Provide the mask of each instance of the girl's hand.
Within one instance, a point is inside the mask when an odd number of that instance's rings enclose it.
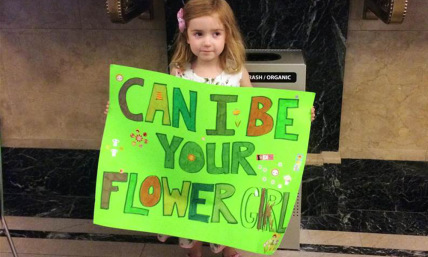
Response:
[[[312,105],[311,112],[311,122],[314,121],[315,117],[315,109]]]
[[[181,69],[174,67],[172,69],[171,67],[170,74],[171,75],[178,77],[181,77],[183,75],[183,71]]]
[[[109,101],[107,101],[106,108],[104,112],[105,116],[106,115],[108,114],[109,106]]]

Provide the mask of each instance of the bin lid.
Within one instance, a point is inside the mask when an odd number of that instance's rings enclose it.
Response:
[[[305,64],[304,60],[303,55],[301,50],[287,49],[246,49],[247,59],[247,64],[258,64],[262,62],[267,63],[277,63],[298,64]]]

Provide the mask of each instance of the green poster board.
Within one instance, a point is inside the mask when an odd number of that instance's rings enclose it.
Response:
[[[165,74],[111,64],[110,75],[110,104],[101,147],[97,178],[94,224],[117,228],[157,233],[225,245],[257,253],[272,254],[278,247],[292,214],[306,160],[314,93],[273,89],[253,88],[238,88],[209,85],[186,80]]]

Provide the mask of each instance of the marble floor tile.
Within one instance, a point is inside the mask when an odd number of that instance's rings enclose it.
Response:
[[[366,233],[345,232],[339,231],[331,231],[309,230],[301,230],[300,244],[328,245],[347,246],[377,248],[396,249],[420,251],[428,251],[428,237],[424,236],[398,235],[388,234]]]
[[[283,250],[279,250],[275,252],[276,253],[270,256],[275,257],[326,257],[330,256],[335,257],[356,257],[369,256],[367,255],[346,254],[330,253],[311,252],[293,251]],[[240,252],[243,256],[248,257],[266,257],[266,255],[250,253],[242,251]]]
[[[120,235],[152,235],[149,233],[111,228],[95,225],[92,220],[86,219],[75,219],[53,218],[25,217],[15,216],[5,216],[9,229],[18,230],[46,231],[57,232],[85,233],[117,234]]]
[[[185,256],[186,251],[173,244],[158,244],[153,234],[133,231],[121,230],[103,227],[92,224],[92,220],[80,219],[66,219],[5,216],[9,228],[14,234],[14,243],[21,256],[36,256],[40,255],[67,256],[178,256]],[[300,235],[301,251],[278,250],[273,257],[292,256],[364,256],[356,254],[371,254],[375,255],[381,253],[402,253],[409,257],[413,251],[425,254],[428,250],[428,237],[385,234],[312,230],[302,229]],[[0,256],[7,256],[11,253],[6,238],[3,234],[0,238]],[[209,249],[205,249],[204,256],[214,256]],[[245,252],[246,257],[264,256]],[[336,252],[342,252],[348,254],[340,254]],[[66,239],[79,239],[77,240],[64,240]],[[142,243],[145,239],[146,244]]]
[[[87,241],[65,240],[41,239],[15,238],[14,241],[17,246],[17,250],[20,257],[66,257],[106,257],[111,256],[128,257],[186,257],[186,250],[181,248],[176,245],[162,244],[139,244],[112,242],[101,242]],[[330,256],[335,257],[352,257],[375,256],[385,256],[384,254],[380,255],[373,254],[369,255],[349,254],[318,252],[293,251],[283,250],[278,250],[272,257],[326,257]],[[6,238],[0,236],[0,257],[11,257],[13,256],[7,245]],[[262,257],[267,255],[256,254],[243,251],[239,252],[246,257]],[[203,252],[203,256],[208,257],[221,256],[211,253],[208,247],[204,247]]]
[[[34,254],[30,253],[26,254],[21,253],[20,252],[19,257],[84,257],[86,256],[72,255],[61,255],[53,254],[55,255],[47,254]],[[0,253],[0,257],[13,257],[13,254],[9,253]]]
[[[61,256],[63,255],[72,256],[111,257],[139,257],[144,247],[144,244],[133,243],[111,242],[80,241],[79,240],[41,239],[19,238],[14,238],[14,241],[18,254],[48,255]]]
[[[428,237],[426,236],[394,235],[378,234],[362,233],[358,233],[360,234],[361,242],[363,247],[381,248],[402,249],[411,250],[428,251]]]
[[[0,256],[4,256],[1,254],[6,253],[11,253],[11,251],[6,237],[0,237]]]
[[[303,244],[307,244],[330,245],[353,246],[362,247],[360,236],[359,235],[360,233],[333,231],[308,230],[301,230],[301,234],[300,241]]]
[[[160,256],[165,257],[185,257],[187,252],[187,250],[179,247],[178,245],[158,244],[146,244],[143,251],[141,255],[141,257],[156,257]],[[215,256],[211,252],[209,248],[204,246],[203,249],[203,256],[207,257],[211,256]]]
[[[186,250],[182,249],[175,245],[150,244],[146,244],[141,257],[186,257]],[[327,253],[311,252],[293,251],[283,250],[279,250],[270,256],[275,257],[325,257],[329,256],[338,257],[345,256],[349,257],[351,256],[356,257],[367,256],[365,255],[343,254]],[[239,251],[243,256],[248,257],[265,257],[268,255],[258,254],[243,251]],[[219,254],[215,254],[210,251],[208,247],[204,247],[203,256],[207,257],[222,256]]]

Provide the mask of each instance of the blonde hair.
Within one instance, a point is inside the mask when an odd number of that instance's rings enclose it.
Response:
[[[223,51],[219,56],[221,68],[229,73],[236,73],[241,70],[245,62],[245,49],[241,34],[238,27],[234,14],[226,0],[189,0],[183,8],[184,13],[183,17],[187,27],[191,19],[217,14],[225,29],[225,46]],[[187,28],[182,32],[178,32],[175,39],[175,48],[171,63],[172,67],[179,68],[184,68],[186,64],[194,61],[196,57],[192,52],[188,43],[187,42]]]

